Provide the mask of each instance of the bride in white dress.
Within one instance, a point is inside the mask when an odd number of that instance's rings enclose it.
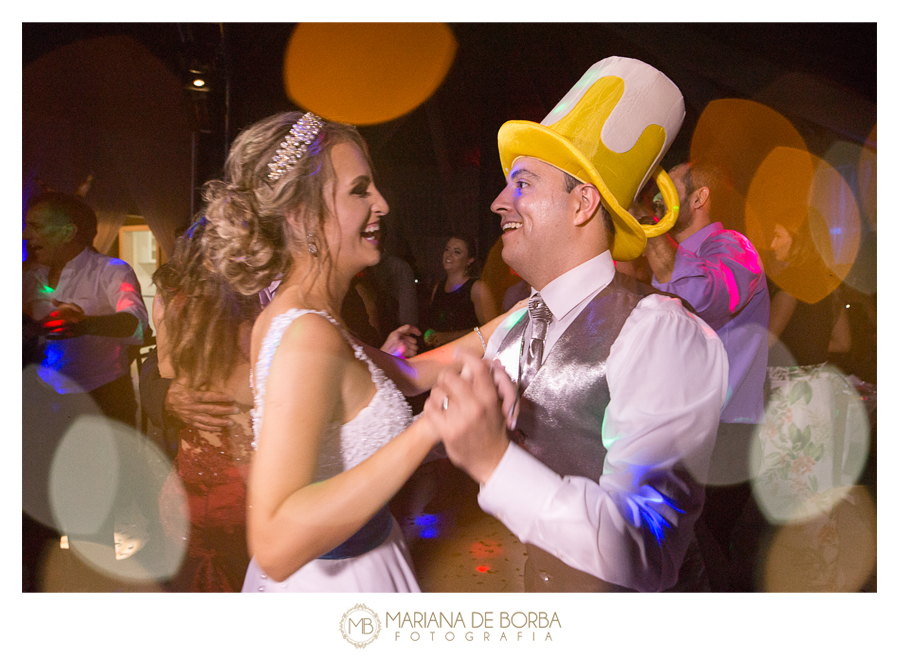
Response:
[[[389,206],[374,185],[366,144],[353,127],[321,120],[310,113],[285,113],[259,122],[242,133],[234,143],[226,163],[224,180],[209,183],[205,191],[209,264],[237,291],[254,295],[280,277],[277,291],[254,325],[251,346],[252,379],[255,401],[253,424],[256,451],[251,468],[248,492],[248,542],[252,558],[243,587],[244,592],[368,592],[419,591],[402,533],[387,509],[387,504],[440,439],[425,419],[411,423],[411,411],[403,396],[427,390],[459,345],[481,349],[482,343],[474,333],[444,348],[417,357],[415,363],[394,361],[387,355],[357,342],[340,322],[339,309],[355,274],[379,261],[379,223]],[[502,316],[483,327],[485,341]],[[400,383],[398,388],[376,361]]]

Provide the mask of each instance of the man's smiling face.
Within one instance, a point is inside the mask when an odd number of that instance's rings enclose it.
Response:
[[[555,167],[535,158],[521,157],[514,162],[507,179],[507,185],[491,205],[491,210],[500,216],[503,247],[502,256],[504,261],[531,284],[535,286],[548,275],[545,270],[552,270],[552,265],[567,248],[569,236],[565,230],[570,210],[570,193],[566,191],[565,173]]]

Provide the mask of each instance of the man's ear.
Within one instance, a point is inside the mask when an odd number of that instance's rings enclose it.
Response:
[[[574,200],[575,210],[574,222],[576,226],[582,226],[592,219],[597,214],[601,204],[601,196],[598,189],[594,186],[589,184],[583,184],[576,188],[573,192],[575,196]]]
[[[71,242],[75,237],[77,233],[77,228],[75,224],[69,223],[59,228],[60,234],[64,242]]]
[[[708,187],[700,187],[696,192],[696,200],[693,207],[699,208],[706,204],[709,200],[710,196],[710,192]]]

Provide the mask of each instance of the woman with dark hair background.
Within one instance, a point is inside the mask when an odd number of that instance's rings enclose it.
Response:
[[[488,286],[471,274],[476,258],[474,242],[470,237],[455,233],[446,243],[442,257],[442,264],[446,276],[434,286],[430,300],[424,341],[427,348],[438,347],[467,334],[475,327],[486,323],[499,314],[499,309]]]
[[[769,366],[812,365],[827,362],[830,353],[844,353],[850,350],[849,320],[845,309],[838,305],[838,297],[834,293],[840,282],[836,274],[828,268],[813,239],[809,222],[805,220],[796,230],[790,231],[780,224],[775,224],[773,240],[770,245],[775,261],[769,268],[771,307],[770,315]]]
[[[841,510],[858,505],[852,485],[856,484],[868,449],[869,433],[863,405],[853,384],[834,364],[834,355],[850,352],[850,333],[846,309],[838,302],[839,277],[828,267],[831,244],[823,222],[812,221],[820,239],[814,239],[808,218],[793,230],[776,223],[770,247],[774,262],[768,263],[771,303],[766,415],[757,429],[754,450],[754,494],[733,537],[739,564],[740,589],[780,591],[788,587],[803,591],[844,591],[850,581],[847,555],[856,548],[837,530]],[[790,559],[793,564],[790,584],[762,582],[768,576],[759,568],[779,537],[792,537],[787,544],[782,538],[781,559]]]

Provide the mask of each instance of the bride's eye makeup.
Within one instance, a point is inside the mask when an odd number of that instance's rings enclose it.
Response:
[[[350,191],[352,195],[363,197],[368,197],[370,194],[369,189],[371,185],[371,180],[366,177],[360,177],[354,184]]]

